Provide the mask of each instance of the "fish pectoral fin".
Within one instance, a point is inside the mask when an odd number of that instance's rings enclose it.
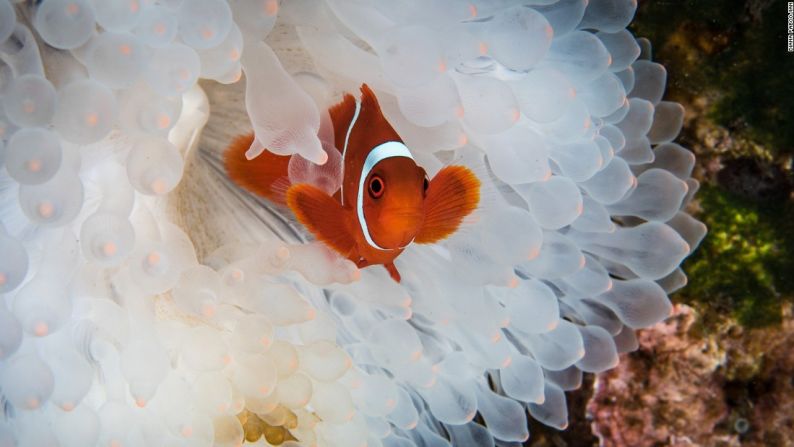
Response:
[[[393,280],[398,283],[402,282],[401,281],[401,276],[396,267],[392,262],[384,264],[383,265],[390,275]]]
[[[286,193],[286,202],[301,224],[305,226],[316,238],[347,258],[355,251],[355,241],[347,226],[348,216],[341,204],[323,191],[311,185],[303,183],[291,186]]]
[[[430,181],[425,202],[425,219],[424,224],[413,241],[422,244],[434,243],[447,237],[456,231],[464,218],[475,210],[478,206],[480,194],[480,182],[471,170],[462,166],[447,166],[439,171],[434,178]]]

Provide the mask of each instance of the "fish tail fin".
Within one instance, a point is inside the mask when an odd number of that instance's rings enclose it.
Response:
[[[464,218],[470,214],[477,208],[480,197],[480,182],[471,170],[462,166],[447,166],[439,171],[430,182],[425,201],[425,221],[414,242],[422,244],[429,244],[445,239],[457,230]]]
[[[250,133],[236,137],[224,152],[224,162],[227,173],[233,182],[244,189],[278,204],[286,205],[286,192],[289,187],[288,172],[288,167],[290,156],[280,156],[267,151],[253,159],[249,160],[244,155],[254,141],[254,134]]]

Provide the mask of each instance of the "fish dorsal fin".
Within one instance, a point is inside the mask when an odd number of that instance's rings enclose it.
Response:
[[[341,152],[343,148],[345,139],[347,134],[350,123],[354,115],[356,107],[356,99],[350,94],[345,94],[342,101],[331,107],[329,110],[334,129],[334,142],[337,149]]]
[[[367,152],[381,144],[391,141],[403,141],[383,114],[376,96],[367,84],[361,84],[360,111],[360,117],[358,120],[363,128],[367,129],[366,146]],[[365,153],[362,157],[366,157]]]
[[[457,230],[462,220],[477,208],[479,201],[480,182],[470,169],[462,166],[447,166],[439,171],[434,178],[430,181],[425,202],[425,221],[414,242],[424,244],[434,243],[447,237]]]
[[[365,83],[360,86],[361,96],[361,101],[362,109],[367,111],[369,113],[377,115],[382,116],[382,113],[376,96],[369,86]]]
[[[340,203],[347,207],[354,206],[361,173],[369,153],[375,148],[387,142],[401,142],[400,137],[382,114],[378,101],[374,93],[367,84],[361,84],[361,98],[357,100],[350,95],[345,95],[343,101],[333,107],[330,111],[336,134],[335,140],[338,148],[342,154],[342,173],[343,177],[339,197]]]
[[[355,250],[355,241],[349,228],[349,216],[338,202],[321,190],[306,183],[294,185],[288,189],[286,196],[286,202],[297,218],[316,238],[331,247],[343,256],[348,258]]]

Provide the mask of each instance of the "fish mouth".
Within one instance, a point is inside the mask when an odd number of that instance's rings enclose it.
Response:
[[[379,220],[380,227],[384,230],[380,232],[378,239],[384,239],[384,246],[392,247],[398,249],[402,249],[408,246],[414,239],[424,221],[423,214],[412,210],[398,209],[384,212]]]
[[[415,238],[415,233],[412,233],[406,232],[401,239],[401,243],[397,245],[399,249],[403,249],[405,248],[412,243]]]
[[[394,250],[395,249],[403,249],[412,243],[415,238],[417,231],[396,231],[398,232],[393,232],[389,235],[382,235],[379,237],[375,237],[376,242],[383,247]],[[383,242],[379,242],[382,238]]]

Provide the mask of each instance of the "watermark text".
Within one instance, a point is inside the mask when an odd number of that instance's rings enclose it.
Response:
[[[794,1],[788,1],[787,4],[787,51],[791,53],[794,52]]]

